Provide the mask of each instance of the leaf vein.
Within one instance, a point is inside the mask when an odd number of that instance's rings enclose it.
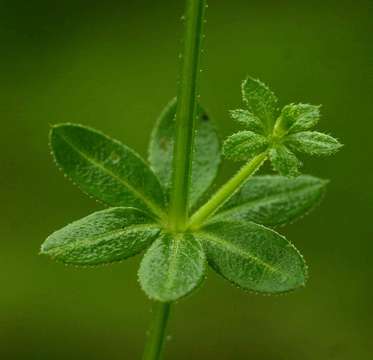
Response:
[[[176,275],[177,271],[176,271],[178,260],[178,253],[180,245],[180,242],[182,235],[178,235],[171,239],[172,245],[171,244],[170,255],[170,262],[168,268],[167,280],[165,283],[165,288],[169,290],[172,288]]]
[[[256,256],[244,251],[240,248],[210,233],[201,231],[197,233],[203,238],[209,242],[217,244],[222,246],[233,253],[237,254],[257,264],[262,266],[270,272],[274,273],[278,273],[284,277],[288,277],[288,274],[287,274],[275,267],[262,260]]]
[[[230,207],[217,213],[214,218],[216,219],[224,216],[225,217],[230,215],[228,214],[234,213],[245,207],[254,207],[261,204],[266,206],[272,202],[275,202],[278,198],[281,202],[289,196],[285,193],[280,194],[275,194],[267,196],[260,198],[250,200],[241,204]],[[295,190],[291,190],[292,194],[300,195],[300,194],[305,192],[309,189],[312,190],[319,187],[320,189],[320,184],[316,184],[312,186],[307,185],[300,187]]]
[[[120,229],[113,230],[108,232],[91,237],[88,237],[79,241],[80,246],[81,245],[88,245],[99,244],[99,243],[104,241],[114,235],[123,235],[131,231],[136,230],[156,229],[160,227],[156,224],[138,224],[136,225],[131,225],[124,228]],[[57,250],[60,248],[65,248],[72,247],[75,245],[73,241],[69,244],[63,244],[52,247],[51,250]]]
[[[61,134],[58,135],[79,155],[88,162],[96,166],[120,183],[126,187],[145,203],[154,213],[162,218],[164,216],[164,212],[152,201],[146,197],[143,193],[139,191],[135,188],[128,182],[123,179],[107,168],[101,163],[97,161],[72,143],[64,136]]]

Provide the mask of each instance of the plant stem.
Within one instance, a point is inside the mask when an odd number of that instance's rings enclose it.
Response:
[[[249,178],[252,175],[260,168],[267,158],[267,153],[263,152],[252,159],[252,160],[242,167],[240,171],[226,183],[212,196],[210,200],[201,207],[191,218],[188,227],[194,229],[200,227],[207,218],[215,213],[217,209],[233,196],[233,195]]]
[[[185,25],[185,30],[183,46],[183,51],[181,55],[181,67],[179,79],[179,88],[177,100],[176,123],[176,133],[173,166],[173,185],[171,193],[171,225],[176,230],[183,230],[187,222],[188,214],[189,185],[190,181],[194,134],[195,122],[197,106],[197,97],[199,73],[199,69],[203,36],[202,32],[204,20],[205,6],[205,0],[186,0]]]
[[[181,66],[179,78],[179,88],[177,100],[175,146],[173,164],[173,184],[171,192],[170,224],[176,231],[185,229],[188,219],[189,182],[190,182],[193,148],[195,121],[197,110],[197,97],[199,73],[199,68],[203,35],[202,32],[204,22],[205,4],[205,0],[186,0],[185,25],[185,31],[183,45],[183,50],[181,56]],[[161,303],[159,302],[154,305],[154,316],[149,335],[144,351],[143,360],[159,360],[161,356],[170,309],[172,303]]]
[[[154,304],[153,311],[154,311],[153,318],[149,331],[148,339],[146,345],[143,356],[143,360],[157,360],[161,358],[165,335],[170,311],[171,303],[164,303],[158,302]]]

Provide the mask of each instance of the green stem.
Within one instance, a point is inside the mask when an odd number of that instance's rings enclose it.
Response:
[[[255,156],[252,160],[242,167],[240,171],[226,183],[212,196],[210,200],[201,207],[191,218],[188,227],[194,229],[199,228],[208,217],[214,214],[219,207],[223,205],[226,201],[230,199],[235,192],[247,181],[250,176],[256,172],[267,159],[267,153],[265,152]]]
[[[177,100],[175,146],[173,164],[173,184],[171,192],[170,225],[176,230],[183,230],[187,223],[188,217],[189,184],[190,180],[194,137],[195,120],[197,111],[197,97],[199,73],[199,69],[203,36],[202,31],[204,22],[205,4],[205,0],[186,0],[185,24],[185,28],[179,83],[179,90]],[[158,302],[154,307],[154,316],[144,353],[143,360],[159,360],[161,356],[170,309],[172,303],[162,303]]]
[[[154,304],[153,312],[154,310],[153,319],[149,331],[148,338],[142,360],[157,360],[161,358],[162,351],[166,332],[167,324],[169,316],[170,311],[171,303],[164,303],[158,302]]]
[[[205,0],[187,0],[186,4],[185,21],[185,30],[183,46],[183,50],[181,56],[181,70],[180,70],[178,99],[176,115],[176,132],[173,165],[173,185],[171,193],[171,225],[177,230],[183,230],[187,222],[188,214],[189,183],[190,181],[195,122],[197,106],[197,97],[199,73],[199,69],[203,36],[202,32],[204,20],[205,7]]]

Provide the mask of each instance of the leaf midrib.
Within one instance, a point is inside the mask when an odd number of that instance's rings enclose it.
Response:
[[[246,130],[241,132],[245,132],[252,137],[248,137],[241,142],[238,146],[239,147],[243,148],[243,150],[248,147],[254,148],[259,147],[258,142],[260,141],[264,142],[263,143],[259,145],[261,146],[268,142],[268,141],[266,137],[262,135],[249,130]]]
[[[176,276],[177,271],[176,271],[178,260],[178,253],[182,236],[183,235],[177,235],[173,238],[171,238],[170,260],[167,273],[167,279],[165,283],[165,287],[166,291],[169,291],[173,286],[174,280]]]
[[[77,242],[79,242],[79,246],[96,245],[106,240],[114,235],[118,235],[118,236],[126,234],[128,232],[136,230],[156,229],[160,227],[156,224],[137,224],[135,225],[131,225],[124,228],[114,230],[106,232],[102,234],[97,235],[79,240],[80,239],[76,239],[66,244],[59,244],[47,250],[52,251],[62,248],[66,249],[66,248],[75,246]]]
[[[118,182],[122,184],[135,194],[157,215],[162,218],[164,216],[164,212],[154,203],[146,197],[143,193],[139,191],[135,188],[129,183],[120,177],[90,156],[80,148],[76,146],[72,143],[63,135],[59,133],[60,138],[64,141],[77,153],[88,162],[99,168],[113,178]]]
[[[278,199],[282,201],[282,200],[287,198],[287,193],[281,193],[280,195],[276,194],[271,195],[260,198],[254,199],[248,201],[221,211],[216,213],[214,217],[215,219],[232,213],[237,212],[242,208],[249,207],[247,208],[252,208],[260,204],[266,205]],[[307,189],[312,190],[316,188],[321,188],[323,184],[315,184],[311,186],[308,185],[303,187],[300,187],[294,191],[292,189],[291,193],[298,195],[303,192],[306,192]]]
[[[204,239],[211,243],[220,245],[229,251],[236,254],[241,256],[257,264],[262,266],[268,270],[273,273],[277,273],[287,278],[290,276],[286,273],[285,273],[277,268],[272,266],[266,262],[262,260],[256,256],[244,251],[239,247],[232,244],[222,239],[214,234],[202,231],[199,231],[197,234],[201,236]]]

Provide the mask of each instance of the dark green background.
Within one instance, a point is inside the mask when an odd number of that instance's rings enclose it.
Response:
[[[98,209],[98,205],[80,193],[54,166],[47,146],[49,125],[60,122],[76,122],[94,126],[123,141],[144,155],[152,125],[161,109],[175,94],[183,1],[164,0],[82,1],[2,0],[0,4],[0,191],[1,206],[0,227],[0,359],[139,359],[151,305],[139,288],[136,275],[139,257],[125,263],[94,269],[66,268],[38,255],[39,246],[51,231]],[[287,296],[266,297],[243,293],[210,272],[204,288],[176,305],[171,324],[166,359],[273,360],[371,359],[372,353],[372,189],[373,2],[368,0],[342,1],[316,1],[210,0],[200,98],[216,119],[224,137],[235,128],[226,111],[240,106],[240,82],[248,73],[272,85],[283,104],[300,101],[323,105],[322,128],[340,138],[346,145],[335,158],[306,160],[304,171],[332,180],[327,197],[320,208],[302,221],[282,230],[304,254],[310,267],[311,275],[307,288]],[[236,165],[230,163],[223,167],[221,180],[233,172]]]

